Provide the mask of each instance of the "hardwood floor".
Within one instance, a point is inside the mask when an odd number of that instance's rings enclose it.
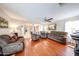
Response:
[[[25,51],[24,51],[15,55],[19,56],[18,55],[20,56],[21,54],[21,56],[25,54],[27,56],[74,56],[74,49],[65,45],[63,45],[59,43],[49,39],[41,39],[37,41],[31,41],[31,39],[26,39],[25,42]]]

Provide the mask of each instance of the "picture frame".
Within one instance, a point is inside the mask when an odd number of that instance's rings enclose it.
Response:
[[[48,30],[56,30],[56,23],[52,23],[54,24],[49,24],[48,26]]]
[[[8,20],[7,22],[4,18],[0,17],[0,28],[8,28]]]

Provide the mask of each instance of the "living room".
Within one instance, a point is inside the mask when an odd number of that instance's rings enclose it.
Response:
[[[79,40],[73,40],[76,39],[72,37],[74,37],[74,33],[78,34],[79,29],[78,27],[79,23],[78,25],[79,14],[78,16],[79,12],[79,5],[78,3],[74,4],[76,3],[18,3],[20,4],[16,3],[10,3],[12,4],[7,3],[4,3],[0,4],[0,53],[1,53],[0,55],[5,56],[10,56],[8,55],[13,56],[11,55],[18,56],[74,56],[79,55],[78,48],[79,47],[75,47],[78,45],[77,41]],[[76,51],[78,52],[75,52]]]

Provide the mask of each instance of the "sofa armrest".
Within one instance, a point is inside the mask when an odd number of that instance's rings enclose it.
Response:
[[[17,43],[18,42],[24,42],[24,38],[22,37],[18,37]]]
[[[23,43],[17,42],[9,44],[3,48],[3,55],[10,55],[20,51],[23,50]]]
[[[3,56],[2,47],[0,47],[0,56]]]

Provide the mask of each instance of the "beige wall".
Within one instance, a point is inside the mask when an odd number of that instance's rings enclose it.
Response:
[[[0,10],[0,17],[2,17],[7,20],[9,24],[8,28],[0,28],[0,35],[5,34],[10,34],[11,30],[11,29],[15,27],[15,28],[20,25],[25,25],[26,23],[26,22],[19,20],[17,20],[13,19],[6,15],[6,14],[1,8]]]
[[[57,21],[56,24],[56,31],[65,31],[65,21]]]
[[[79,20],[79,16],[75,16],[75,17],[68,18],[63,20],[56,21],[53,23],[56,23],[57,27],[56,25],[56,30],[59,31],[65,31],[65,23],[68,21],[72,21]]]
[[[1,34],[5,34],[9,33],[9,28],[0,28],[0,36]],[[3,13],[2,9],[0,9],[0,17],[2,17],[6,19],[7,21],[8,19],[8,18],[4,12]]]

